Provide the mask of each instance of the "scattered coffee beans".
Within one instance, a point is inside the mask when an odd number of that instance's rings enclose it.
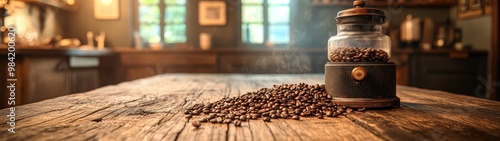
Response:
[[[232,123],[236,126],[241,126],[241,122],[262,118],[263,121],[268,122],[272,119],[287,119],[300,120],[301,117],[316,117],[321,120],[325,117],[335,117],[339,115],[343,115],[355,111],[348,107],[336,105],[331,100],[331,96],[326,93],[324,85],[314,84],[315,85],[310,85],[303,83],[297,84],[290,84],[274,85],[273,88],[265,88],[236,97],[228,98],[227,97],[212,103],[201,103],[195,104],[183,112],[190,118],[194,115],[204,115],[206,116],[195,122],[200,123],[200,122],[223,123],[228,124]],[[361,111],[365,110],[364,107]]]
[[[213,118],[215,119],[211,119],[210,122],[213,123],[217,123],[217,119]]]
[[[208,122],[208,118],[203,118],[197,121],[201,122]]]
[[[268,122],[272,121],[271,120],[271,118],[269,117],[265,117],[264,116],[263,121]]]
[[[366,108],[362,108],[358,109],[358,111],[362,112],[366,110]]]
[[[380,49],[367,48],[347,47],[340,47],[330,52],[329,56],[329,60],[332,62],[386,62],[390,59],[388,53]]]
[[[317,115],[318,119],[323,119],[324,118],[323,115],[318,115],[318,117]]]
[[[199,128],[201,125],[202,124],[198,121],[193,121],[192,124],[194,127]]]

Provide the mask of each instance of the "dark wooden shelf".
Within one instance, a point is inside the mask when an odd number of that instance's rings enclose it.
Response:
[[[57,8],[66,10],[70,11],[74,11],[76,10],[76,6],[74,5],[69,5],[65,3],[54,0],[13,0],[16,1],[20,1],[28,3],[36,4],[41,5],[51,6]]]
[[[408,7],[450,7],[456,5],[456,2],[452,1],[448,2],[407,2],[399,3],[399,6]],[[339,1],[341,2],[322,3],[313,3],[312,5],[315,7],[353,7],[351,1]],[[367,2],[366,7],[377,7],[398,6],[394,3],[384,2]]]

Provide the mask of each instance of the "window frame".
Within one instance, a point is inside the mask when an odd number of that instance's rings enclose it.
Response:
[[[263,0],[263,4],[246,4],[242,3],[240,4],[239,13],[239,23],[239,39],[240,45],[244,47],[261,48],[270,48],[274,47],[281,48],[288,48],[291,43],[291,24],[292,16],[291,18],[292,8],[292,4],[295,0],[290,0],[288,4],[270,4],[267,2],[272,0]],[[264,37],[263,43],[250,43],[244,42],[243,37],[243,29],[242,27],[244,23],[252,23],[250,22],[243,22],[243,7],[244,5],[255,6],[261,6],[263,9],[263,23],[262,21],[263,29],[263,34],[264,32],[263,39]],[[270,25],[288,25],[289,34],[288,39],[289,37],[289,42],[287,43],[273,43],[271,47],[268,43],[270,39],[269,35],[270,35],[269,29]],[[288,6],[289,8],[289,18],[288,23],[273,23],[275,24],[270,23],[268,18],[269,16],[269,7],[272,6]]]
[[[160,18],[159,25],[158,25],[160,29],[160,42],[163,46],[161,47],[172,47],[177,46],[183,44],[187,44],[189,39],[188,38],[188,19],[187,17],[189,13],[188,7],[190,0],[185,0],[187,1],[183,4],[166,4],[165,1],[167,0],[159,0],[158,6],[160,13]],[[169,43],[165,42],[165,25],[166,27],[167,23],[165,20],[165,8],[170,5],[177,6],[184,6],[186,11],[184,16],[185,20],[183,23],[186,26],[185,33],[186,42]],[[139,0],[133,0],[132,6],[133,24],[134,33],[136,32],[140,32],[139,5]],[[142,39],[142,43],[143,45],[147,45],[151,44],[151,43]]]

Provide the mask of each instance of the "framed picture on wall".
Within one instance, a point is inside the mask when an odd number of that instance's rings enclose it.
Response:
[[[198,20],[200,25],[203,26],[221,26],[226,25],[226,6],[225,1],[199,1],[199,11],[198,15],[199,19]]]
[[[458,19],[462,20],[464,19],[468,19],[472,18],[479,17],[483,14],[482,7],[482,0],[459,0],[458,5]]]
[[[94,17],[99,20],[114,20],[119,19],[119,0],[94,0]]]
[[[491,14],[491,0],[459,0],[458,5],[458,19],[461,20],[479,17],[483,15],[487,15]]]

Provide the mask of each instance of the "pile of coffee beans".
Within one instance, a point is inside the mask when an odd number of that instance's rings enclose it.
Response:
[[[344,115],[353,111],[353,109],[344,106],[340,106],[332,103],[332,97],[325,92],[325,85],[313,84],[315,85],[310,85],[303,83],[298,84],[288,84],[274,85],[273,88],[265,88],[236,97],[229,98],[227,97],[212,103],[199,103],[187,108],[184,112],[186,118],[192,118],[193,116],[204,115],[201,119],[192,122],[193,126],[197,127],[201,126],[200,122],[223,123],[227,124],[234,123],[235,126],[241,126],[241,122],[252,120],[262,119],[265,122],[270,122],[274,119],[287,119],[300,120],[300,117],[316,117],[321,120],[325,117],[335,117],[340,115]],[[358,109],[358,111],[363,111],[364,109]]]
[[[340,47],[330,52],[329,56],[329,60],[333,62],[386,62],[390,59],[388,53],[380,49],[367,48],[347,47]]]

